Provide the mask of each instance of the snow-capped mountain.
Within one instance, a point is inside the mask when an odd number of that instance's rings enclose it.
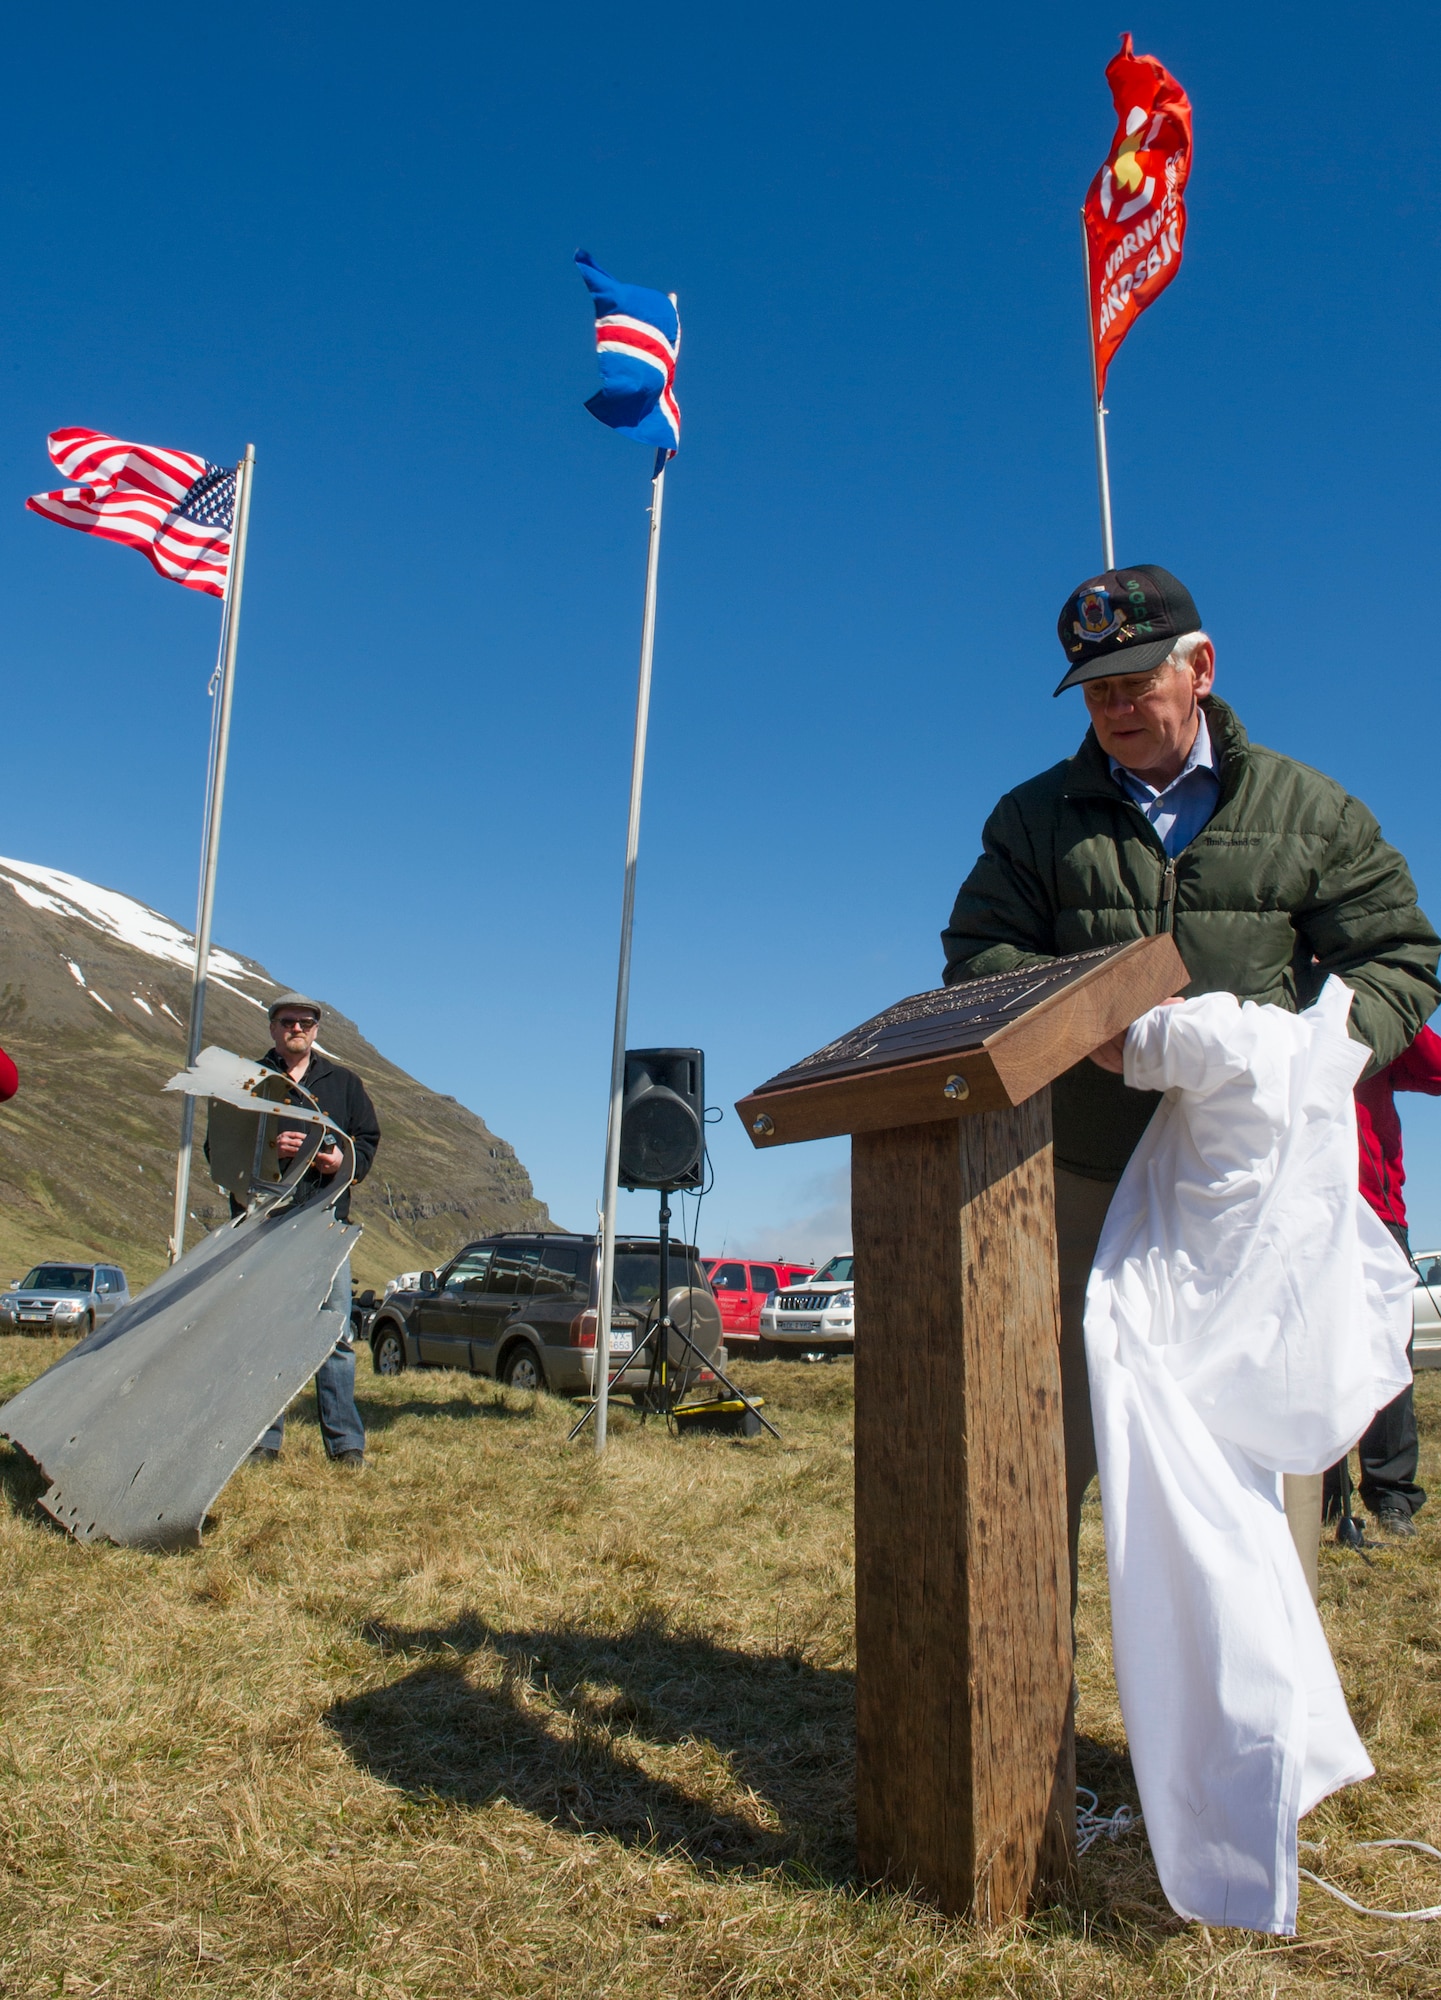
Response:
[[[21,1092],[0,1110],[0,1284],[43,1256],[102,1255],[126,1265],[133,1286],[162,1267],[172,1198],[179,1101],[160,1087],[184,1062],[194,944],[188,929],[130,897],[44,865],[0,858],[0,1041],[21,1068]],[[378,1108],[384,1135],[374,1171],[355,1196],[353,1216],[366,1226],[356,1263],[362,1283],[442,1259],[469,1237],[497,1228],[546,1226],[547,1216],[512,1148],[455,1100],[430,1091],[383,1057],[328,1003],[321,1039],[331,1055],[362,1073]],[[265,1016],[279,983],[259,964],[217,947],[211,952],[204,1040],[258,1056],[269,1043]],[[197,1160],[190,1205],[198,1226],[219,1220],[222,1200]]]

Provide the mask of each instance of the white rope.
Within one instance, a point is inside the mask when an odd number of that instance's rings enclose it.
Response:
[[[1100,1814],[1098,1795],[1085,1787],[1077,1785],[1076,1831],[1078,1856],[1083,1856],[1103,1837],[1115,1841],[1142,1824],[1140,1812],[1124,1803],[1108,1816]],[[1088,1806],[1082,1800],[1090,1800]]]
[[[1398,1911],[1371,1908],[1363,1905],[1307,1868],[1299,1868],[1300,1876],[1344,1904],[1354,1912],[1365,1917],[1396,1921],[1431,1921],[1441,1919],[1441,1905],[1416,1910]],[[1404,1848],[1424,1853],[1437,1861],[1441,1861],[1441,1850],[1422,1841],[1402,1839],[1388,1839],[1354,1843],[1356,1847],[1365,1849]],[[1319,1851],[1321,1843],[1302,1841],[1297,1846],[1308,1851]]]
[[[1114,1842],[1143,1824],[1141,1813],[1124,1803],[1109,1815],[1100,1814],[1098,1795],[1087,1787],[1077,1786],[1076,1836],[1078,1856],[1084,1856],[1102,1837]],[[1398,1911],[1368,1907],[1304,1866],[1298,1870],[1299,1875],[1359,1915],[1380,1920],[1421,1922],[1441,1920],[1441,1904],[1414,1910]],[[1441,1863],[1441,1851],[1426,1842],[1404,1838],[1353,1843],[1357,1849],[1407,1849],[1420,1852]],[[1321,1843],[1302,1841],[1297,1846],[1306,1851],[1320,1852]]]

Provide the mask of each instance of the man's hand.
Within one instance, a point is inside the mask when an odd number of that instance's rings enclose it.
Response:
[[[1126,1030],[1124,1030],[1090,1053],[1090,1060],[1106,1071],[1116,1074],[1124,1074],[1124,1050]]]
[[[1128,1030],[1124,1030],[1090,1053],[1090,1059],[1107,1072],[1124,1075],[1124,1048]],[[1170,1006],[1182,1004],[1179,995],[1157,1003],[1164,1006]]]
[[[311,1163],[324,1178],[332,1176],[338,1171],[344,1155],[338,1145],[332,1144],[318,1151]],[[277,1138],[277,1152],[283,1163],[293,1160],[305,1142],[306,1135],[297,1129],[280,1132]]]

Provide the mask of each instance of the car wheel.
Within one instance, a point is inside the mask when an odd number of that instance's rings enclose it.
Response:
[[[527,1345],[520,1345],[513,1350],[503,1365],[502,1380],[506,1386],[520,1390],[542,1391],[546,1386],[544,1372],[538,1357],[533,1349]]]
[[[403,1339],[398,1329],[394,1327],[386,1327],[377,1336],[372,1346],[372,1359],[374,1372],[381,1376],[397,1376],[405,1370],[407,1361]]]

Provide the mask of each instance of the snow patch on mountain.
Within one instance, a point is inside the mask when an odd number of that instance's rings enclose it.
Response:
[[[194,937],[173,921],[133,899],[62,871],[0,857],[0,875],[30,907],[85,922],[97,931],[162,962],[190,969],[194,963]],[[212,947],[209,960],[209,976],[258,1005],[264,1005],[232,983],[238,979],[267,986],[274,984],[219,947]],[[79,968],[67,960],[83,985]]]

